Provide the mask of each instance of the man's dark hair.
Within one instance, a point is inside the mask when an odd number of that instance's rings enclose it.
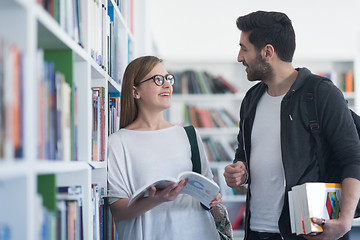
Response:
[[[271,44],[274,48],[275,51],[281,60],[287,62],[292,62],[293,57],[295,50],[296,45],[295,40],[295,32],[292,25],[291,21],[286,14],[279,12],[273,12],[258,11],[250,13],[244,16],[239,17],[236,22],[238,29],[244,32],[249,32],[249,41],[259,50],[268,44]]]

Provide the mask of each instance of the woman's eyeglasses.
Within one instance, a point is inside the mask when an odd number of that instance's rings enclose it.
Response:
[[[170,74],[166,74],[165,76],[159,75],[155,75],[152,77],[148,79],[142,81],[134,85],[135,86],[141,85],[140,84],[150,80],[153,80],[156,85],[158,86],[162,86],[165,82],[165,80],[172,85],[174,84],[175,80],[175,79],[174,75]]]

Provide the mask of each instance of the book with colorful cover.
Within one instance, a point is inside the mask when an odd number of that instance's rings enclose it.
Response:
[[[315,224],[312,220],[313,217],[325,219],[337,219],[340,213],[341,197],[341,184],[337,183],[330,183],[312,182],[292,187],[292,189],[289,193],[289,204],[291,227],[293,233],[300,234],[317,234],[322,232],[323,230],[322,226]]]
[[[99,92],[97,91],[93,91],[92,94],[92,111],[93,115],[92,130],[92,161],[99,161],[100,157],[100,108],[100,99]]]
[[[109,116],[108,125],[109,123],[108,130],[109,131],[108,133],[109,135],[119,130],[120,126],[120,93],[109,93]]]
[[[93,91],[97,91],[100,98],[99,106],[100,106],[99,114],[100,120],[98,128],[100,139],[99,145],[100,153],[100,159],[97,160],[102,161],[104,161],[105,157],[105,142],[104,144],[105,138],[105,117],[106,119],[105,112],[105,88],[103,87],[93,87],[92,89]]]

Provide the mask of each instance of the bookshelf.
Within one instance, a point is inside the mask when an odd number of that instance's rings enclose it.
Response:
[[[107,139],[112,116],[108,110],[110,96],[119,96],[121,91],[121,77],[126,66],[134,57],[134,51],[143,41],[135,42],[134,31],[141,32],[134,25],[137,11],[145,11],[140,6],[135,9],[132,0],[9,0],[0,2],[0,55],[0,211],[0,239],[54,239],[57,234],[65,234],[66,239],[99,239],[101,234],[106,239],[111,239],[111,226],[108,221],[104,200],[107,190]],[[95,120],[93,91],[95,87],[103,89],[103,108],[99,114],[101,122]],[[71,218],[75,231],[57,230],[56,224],[61,222],[65,215],[64,209],[72,212]],[[65,197],[59,195],[60,188],[66,192]],[[101,157],[93,158],[97,151]],[[95,139],[100,133],[102,137]]]
[[[298,59],[300,60],[295,60],[293,66],[296,67],[306,67],[312,72],[326,77],[332,80],[332,81],[343,93],[348,102],[349,107],[358,112],[360,111],[359,106],[357,103],[356,95],[357,89],[356,78],[356,69],[355,65],[356,63],[354,59],[341,59],[337,60],[327,59],[314,59],[304,60]]]
[[[238,225],[234,231],[234,237],[240,238],[244,235],[242,223],[237,223],[236,219],[241,219],[244,214],[246,197],[246,189],[242,189],[242,193],[235,193],[233,189],[229,188],[226,184],[223,174],[225,166],[231,163],[235,154],[234,145],[237,139],[240,104],[244,96],[244,89],[248,88],[248,83],[246,77],[241,71],[242,66],[230,62],[206,61],[193,62],[169,61],[164,60],[164,63],[168,71],[174,73],[176,78],[176,82],[174,86],[174,94],[172,98],[172,106],[166,113],[170,122],[181,125],[194,125],[203,140],[215,181],[219,184],[225,205],[227,206],[230,219],[232,223]],[[229,89],[216,93],[210,90],[212,83],[208,83],[209,79],[216,79],[222,77],[237,89],[235,93]],[[224,119],[223,125],[216,123],[214,115],[217,115],[223,118],[223,110],[227,110],[235,120],[228,122]],[[202,123],[200,115],[205,113],[211,115],[206,122],[212,122],[211,126]],[[198,115],[198,123],[194,122],[190,115]],[[205,87],[201,85],[205,78],[205,83],[211,85]],[[218,90],[223,88],[215,84]],[[199,87],[195,86],[197,81],[199,81]],[[214,152],[222,152],[221,156]],[[196,76],[194,79],[189,76]],[[185,85],[183,81],[187,82]]]

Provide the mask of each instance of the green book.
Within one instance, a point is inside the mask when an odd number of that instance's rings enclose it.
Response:
[[[56,190],[57,192],[56,183],[56,175],[54,174],[45,174],[43,175],[38,175],[37,178],[37,190],[38,194],[42,196],[43,202],[43,206],[49,211],[56,213],[57,208],[56,205]]]

